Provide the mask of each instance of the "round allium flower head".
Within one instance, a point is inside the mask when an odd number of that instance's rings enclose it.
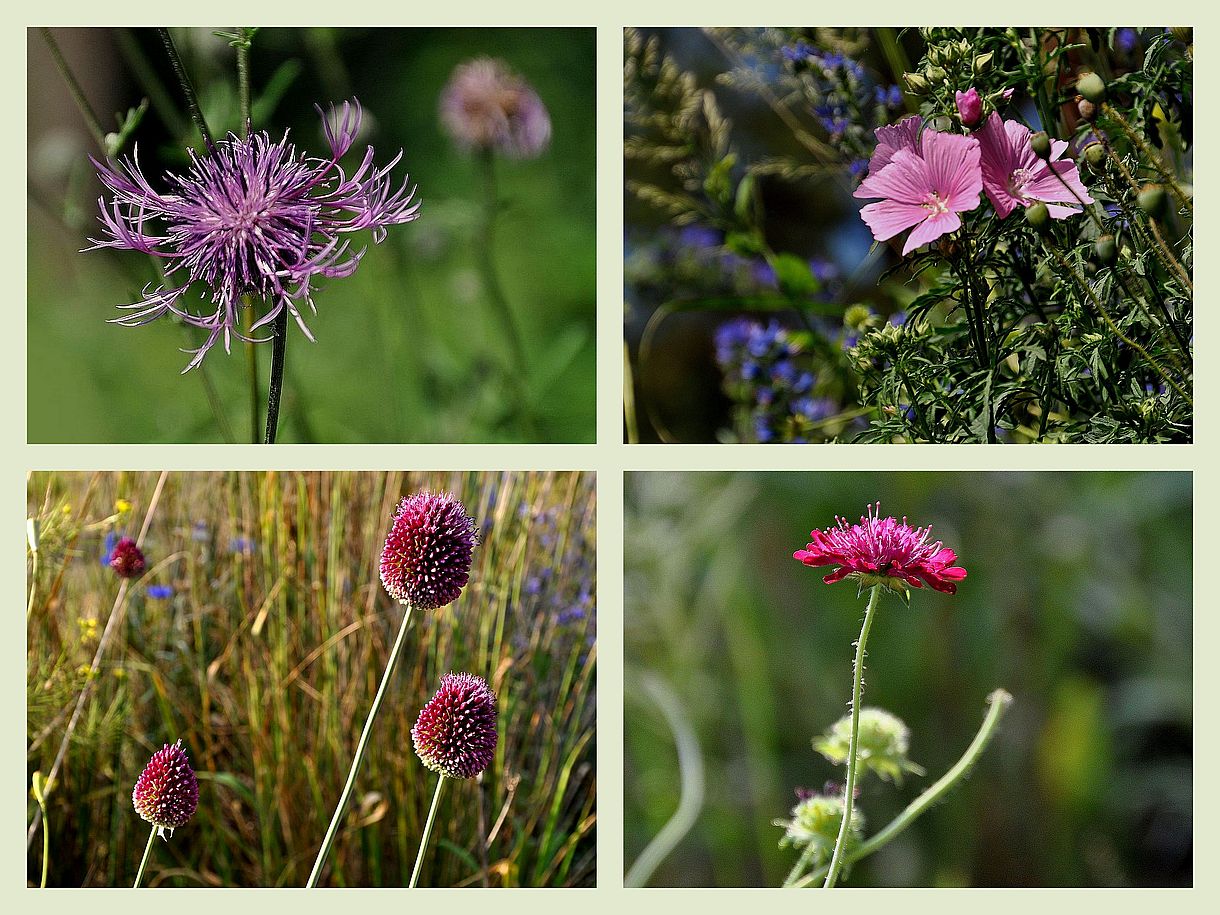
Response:
[[[882,779],[901,784],[905,773],[923,775],[923,769],[908,759],[910,730],[902,720],[885,709],[866,707],[860,710],[857,744],[857,760],[864,771],[872,771]],[[813,748],[835,765],[843,765],[849,757],[851,729],[851,714],[838,720],[826,734],[813,740]]]
[[[808,566],[835,565],[836,569],[824,577],[824,582],[830,584],[853,576],[862,587],[881,585],[905,595],[908,585],[919,589],[926,583],[935,590],[951,594],[956,592],[956,583],[967,576],[966,569],[953,565],[957,558],[956,553],[938,541],[929,542],[931,528],[911,528],[905,517],[900,521],[892,517],[879,517],[880,503],[875,503],[857,524],[849,524],[844,518],[836,518],[837,525],[824,531],[814,530],[806,549],[794,552],[794,558]]]
[[[331,155],[309,158],[288,141],[288,133],[276,142],[264,131],[244,138],[231,134],[214,142],[202,156],[190,149],[190,166],[184,174],[166,173],[166,192],[156,191],[141,171],[137,151],[121,164],[93,162],[112,199],[98,198],[104,237],[90,240],[93,246],[141,251],[165,262],[166,275],[185,274],[178,282],[145,289],[141,301],[119,307],[129,313],[112,321],[127,326],[139,326],[169,313],[210,333],[186,368],[194,368],[221,337],[227,350],[234,334],[241,339],[239,312],[246,294],[262,301],[267,308],[252,328],[266,327],[286,309],[309,339],[313,339],[302,317],[303,305],[314,311],[313,285],[317,277],[347,277],[354,272],[364,251],[350,251],[344,234],[372,228],[374,241],[383,241],[388,226],[417,219],[419,206],[405,177],[399,187],[388,176],[402,157],[401,151],[383,168],[373,166],[373,148],[368,147],[359,166],[348,171],[337,164],[355,143],[363,115],[355,100],[323,117],[323,129]]]
[[[468,581],[474,547],[478,538],[476,525],[459,501],[449,494],[435,494],[425,491],[404,498],[399,505],[380,560],[380,578],[390,596],[417,609],[434,610],[455,601]]]
[[[440,98],[440,116],[443,128],[463,150],[487,149],[515,158],[531,158],[540,154],[549,143],[551,127],[548,111],[533,88],[502,61],[484,57],[457,65]]]
[[[482,678],[466,673],[450,673],[442,676],[440,688],[423,708],[411,732],[416,753],[428,768],[450,778],[472,778],[484,771],[492,762],[497,741],[496,697]]]
[[[123,537],[115,544],[108,561],[109,566],[122,578],[135,578],[142,574],[146,567],[145,557],[132,538]]]
[[[172,834],[173,830],[186,824],[194,814],[198,805],[198,781],[179,739],[174,745],[165,745],[153,755],[137,780],[132,793],[133,807],[142,819],[157,827],[159,835]]]

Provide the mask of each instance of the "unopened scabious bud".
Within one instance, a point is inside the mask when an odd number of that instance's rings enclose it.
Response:
[[[157,833],[163,837],[187,823],[195,813],[198,805],[198,781],[179,739],[174,745],[165,745],[153,755],[135,783],[132,794],[133,807],[140,817],[157,828]]]
[[[476,526],[459,501],[449,494],[435,494],[425,491],[403,499],[399,505],[380,560],[380,578],[388,594],[395,599],[421,610],[439,609],[456,600],[468,581],[474,547],[478,539]]]
[[[977,90],[972,87],[965,92],[957,91],[955,97],[960,120],[963,126],[971,128],[977,125],[982,120],[982,100]]]
[[[146,561],[142,552],[133,539],[124,537],[115,544],[108,561],[109,566],[122,578],[135,578],[142,574],[146,567]]]
[[[779,843],[781,847],[792,846],[802,849],[812,847],[812,864],[816,867],[827,863],[831,858],[843,820],[844,796],[841,790],[835,791],[833,786],[828,786],[827,790],[820,793],[798,792],[799,802],[791,809],[791,819],[776,819],[773,824],[784,828],[785,832]],[[865,819],[858,803],[853,803],[853,812],[848,828],[845,851],[849,852],[862,841]]]
[[[910,730],[900,718],[881,708],[861,708],[857,741],[857,761],[864,771],[872,771],[882,779],[900,784],[906,773],[922,775],[923,769],[908,759]],[[847,715],[835,723],[825,735],[814,739],[812,748],[836,765],[843,765],[848,759],[852,716]]]
[[[1076,86],[1078,92],[1088,101],[1095,105],[1099,105],[1105,100],[1106,92],[1106,86],[1104,81],[1097,73],[1085,73],[1078,78]]]
[[[462,779],[475,777],[490,766],[498,740],[496,697],[482,678],[466,673],[450,673],[442,676],[440,688],[421,711],[411,733],[416,753],[426,767],[447,777]]]

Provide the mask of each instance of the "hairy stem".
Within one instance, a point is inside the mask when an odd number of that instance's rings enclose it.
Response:
[[[409,884],[409,888],[415,888],[426,851],[446,777],[442,773],[439,777],[427,819],[425,824]]]
[[[311,888],[316,886],[351,795],[361,763],[367,747],[375,718],[387,692],[406,634],[411,614],[411,605],[405,605],[404,615],[379,685],[357,744],[351,768],[306,885]]]
[[[158,827],[154,825],[151,830],[132,888],[138,888],[141,884],[146,865],[150,857],[152,847],[158,831]]]
[[[866,645],[881,591],[882,585],[874,585],[871,590],[860,635],[857,641],[853,670],[853,682],[851,706],[851,726],[849,739],[846,780],[844,791],[844,803],[842,820],[826,876],[824,888],[831,888],[835,886],[845,861],[845,853],[854,803],[854,796],[858,762],[858,734]]]
[[[276,440],[283,382],[286,346],[288,311],[286,305],[275,320],[273,327],[273,351],[268,393],[265,444],[274,444]]]
[[[174,43],[168,28],[159,28],[158,31],[175,76],[184,95],[190,116],[210,150],[214,145],[214,140],[202,112],[192,83]]]

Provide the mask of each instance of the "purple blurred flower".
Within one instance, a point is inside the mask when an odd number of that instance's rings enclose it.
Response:
[[[142,574],[146,567],[146,561],[142,552],[133,539],[125,537],[118,540],[110,555],[108,564],[121,578],[135,578]]]
[[[313,338],[302,317],[302,305],[315,312],[313,282],[319,277],[347,277],[355,271],[364,250],[351,252],[345,234],[372,228],[375,243],[383,240],[388,226],[418,219],[419,204],[406,178],[397,188],[388,175],[402,157],[401,151],[383,168],[374,167],[371,146],[353,171],[337,164],[353,145],[363,116],[358,102],[346,103],[328,119],[318,107],[331,155],[323,158],[307,157],[284,137],[274,143],[266,132],[220,138],[202,155],[190,150],[191,164],[185,174],[166,173],[167,192],[156,191],[139,168],[138,151],[122,163],[93,162],[112,199],[98,198],[104,234],[88,250],[105,247],[139,251],[166,261],[165,274],[185,273],[184,281],[145,288],[141,301],[119,307],[130,313],[111,321],[127,326],[140,326],[167,314],[211,332],[185,369],[194,368],[222,337],[228,351],[232,336],[260,343],[270,338],[245,337],[239,329],[243,295],[263,299],[268,309],[251,327],[256,330],[266,326],[287,309],[309,339]],[[188,291],[197,289],[206,305],[199,314],[188,302]]]
[[[169,599],[174,593],[173,587],[168,585],[149,585],[146,590],[147,596],[152,599],[161,600]]]
[[[465,150],[490,150],[515,158],[534,158],[550,144],[551,122],[547,109],[533,88],[503,61],[482,57],[457,65],[440,97],[440,118],[443,127],[459,147]]]

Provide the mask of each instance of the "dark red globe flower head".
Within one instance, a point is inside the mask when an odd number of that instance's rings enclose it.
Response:
[[[905,517],[900,521],[892,517],[880,518],[880,503],[875,503],[857,524],[849,525],[845,519],[836,517],[836,526],[823,531],[813,530],[806,549],[794,552],[794,558],[808,566],[834,565],[838,567],[823,579],[828,585],[853,576],[865,587],[879,584],[905,595],[908,586],[922,588],[925,583],[937,591],[952,594],[958,589],[956,583],[968,576],[965,569],[955,565],[957,554],[939,541],[929,542],[931,527],[911,528]]]
[[[417,609],[430,610],[441,608],[456,600],[468,581],[474,547],[478,539],[477,527],[458,500],[448,494],[435,494],[424,491],[403,499],[399,505],[380,560],[380,578],[390,596]]]
[[[493,759],[498,737],[497,728],[496,696],[481,677],[465,673],[450,673],[442,676],[440,688],[423,708],[411,732],[416,753],[428,768],[450,778],[473,778],[489,767]]]
[[[135,578],[142,574],[146,567],[145,557],[133,539],[124,537],[116,543],[110,555],[109,562],[110,567],[122,578]]]
[[[159,835],[172,834],[173,830],[186,824],[195,813],[198,805],[198,781],[179,739],[174,745],[165,745],[153,755],[136,782],[132,794],[133,807],[141,818],[155,826]]]

